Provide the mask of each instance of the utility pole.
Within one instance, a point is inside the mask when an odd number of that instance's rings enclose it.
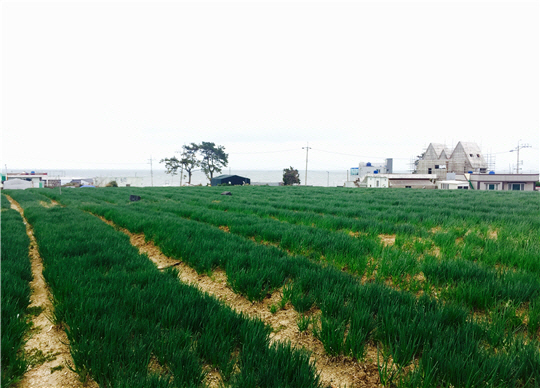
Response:
[[[518,142],[518,146],[514,149],[509,151],[512,152],[516,151],[517,153],[517,159],[516,170],[516,174],[519,174],[519,163],[520,165],[519,153],[520,149],[526,148],[530,148],[532,147],[528,144],[519,144],[521,140],[521,138]]]
[[[149,160],[148,159],[151,169],[151,185],[153,188],[153,172],[152,163],[154,159],[153,160],[152,155]]]
[[[309,149],[311,149],[312,148],[308,146],[309,144],[308,142],[306,147],[302,147],[302,149],[306,149],[306,162],[305,179],[305,184],[307,187],[307,180],[308,162],[308,155]]]
[[[329,171],[327,171],[327,187],[329,187]]]

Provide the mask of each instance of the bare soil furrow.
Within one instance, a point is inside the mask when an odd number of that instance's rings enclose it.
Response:
[[[11,204],[11,207],[20,213],[23,219],[30,242],[29,254],[31,261],[33,280],[30,284],[31,290],[31,301],[29,308],[40,313],[31,317],[32,328],[25,346],[25,353],[31,357],[32,365],[17,386],[21,388],[41,388],[48,387],[52,388],[75,387],[99,387],[94,381],[88,380],[85,384],[79,380],[79,376],[67,366],[74,365],[70,353],[68,338],[61,325],[54,325],[49,318],[53,316],[52,297],[43,276],[43,263],[39,253],[38,246],[31,226],[27,221],[19,204],[10,197],[6,195]]]
[[[289,305],[273,314],[270,311],[270,306],[278,303],[281,299],[281,291],[275,292],[261,302],[253,303],[242,296],[235,293],[227,286],[227,277],[223,269],[216,269],[211,276],[200,274],[183,262],[168,257],[151,241],[145,241],[145,234],[134,234],[127,230],[118,226],[102,217],[98,217],[103,221],[128,235],[132,244],[149,257],[159,269],[174,266],[180,271],[180,280],[197,287],[202,291],[214,296],[235,310],[260,319],[272,327],[271,341],[277,341],[290,342],[293,346],[306,349],[311,352],[313,361],[315,362],[323,383],[332,387],[381,387],[376,361],[377,357],[376,347],[370,346],[366,358],[366,362],[361,363],[349,357],[329,357],[324,350],[322,343],[310,334],[298,331],[297,322],[299,314]]]

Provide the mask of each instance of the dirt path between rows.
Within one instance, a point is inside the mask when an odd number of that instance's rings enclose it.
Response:
[[[16,386],[20,388],[72,388],[81,387],[96,388],[99,386],[94,382],[89,380],[84,384],[79,381],[79,376],[67,367],[74,364],[70,354],[68,338],[61,325],[54,325],[49,318],[53,313],[53,307],[51,301],[51,295],[43,276],[43,264],[32,228],[24,216],[23,211],[19,204],[10,197],[6,195],[11,204],[11,207],[20,213],[23,219],[30,242],[29,254],[31,262],[33,280],[30,284],[31,290],[31,301],[29,308],[40,313],[31,317],[32,329],[24,350],[34,363]]]
[[[322,343],[310,334],[303,333],[299,331],[296,323],[299,315],[289,303],[284,309],[272,314],[269,307],[281,300],[281,291],[276,292],[261,302],[253,303],[232,291],[227,285],[227,278],[225,272],[220,269],[213,272],[212,276],[200,274],[184,263],[166,256],[150,241],[145,241],[145,234],[134,234],[125,229],[118,226],[102,217],[98,218],[129,236],[132,245],[138,248],[140,253],[146,254],[160,270],[173,265],[179,269],[181,281],[196,286],[202,291],[214,296],[235,310],[260,319],[271,326],[275,330],[271,335],[271,341],[290,341],[296,348],[304,348],[310,351],[323,384],[333,387],[381,387],[376,361],[377,357],[377,352],[375,348],[370,346],[364,363],[360,363],[349,357],[329,357],[324,350]],[[210,384],[216,387],[217,378],[210,377]]]

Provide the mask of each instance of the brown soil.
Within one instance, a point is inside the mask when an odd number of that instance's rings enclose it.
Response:
[[[350,231],[349,230],[347,234],[352,237],[357,238],[362,235],[365,236],[368,234],[362,232],[356,231],[357,232]]]
[[[304,348],[311,352],[313,360],[324,384],[333,387],[381,387],[376,361],[377,357],[376,347],[370,346],[366,356],[366,362],[360,363],[349,357],[329,357],[324,350],[322,343],[310,334],[303,333],[299,331],[296,324],[299,314],[288,304],[282,309],[273,314],[270,311],[270,306],[278,303],[282,299],[281,291],[277,291],[260,302],[252,303],[245,298],[233,292],[227,285],[227,277],[224,271],[220,269],[215,270],[211,276],[204,274],[199,274],[184,263],[167,257],[150,241],[145,241],[144,234],[134,234],[123,228],[119,228],[112,222],[100,217],[105,222],[128,235],[132,244],[138,248],[140,253],[146,254],[156,265],[160,269],[173,266],[179,269],[181,281],[197,287],[202,291],[214,296],[235,310],[260,319],[272,327],[271,341],[289,342],[297,348]],[[217,386],[219,382],[219,377],[212,375],[206,381],[212,386]]]
[[[230,233],[230,230],[228,226],[219,226],[219,229],[227,233]]]
[[[441,256],[440,248],[436,246],[433,246],[432,248],[428,253],[435,257],[440,258]]]
[[[394,245],[396,237],[396,235],[395,234],[391,235],[385,234],[380,234],[379,237],[384,246],[393,245]]]
[[[54,325],[49,319],[53,314],[53,307],[51,301],[51,295],[42,274],[43,270],[43,263],[39,253],[37,244],[31,227],[28,223],[19,204],[10,197],[6,196],[11,203],[11,207],[19,212],[23,218],[30,241],[29,254],[31,261],[33,280],[30,284],[31,290],[31,302],[29,306],[40,308],[41,312],[36,316],[32,316],[32,327],[29,338],[25,346],[25,352],[36,360],[36,365],[31,366],[17,387],[22,388],[41,388],[48,387],[52,388],[69,387],[97,387],[96,382],[88,381],[84,384],[79,381],[79,376],[67,367],[74,364],[70,354],[67,336],[61,325]]]

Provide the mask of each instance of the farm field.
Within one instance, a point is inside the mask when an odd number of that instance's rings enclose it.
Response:
[[[1,304],[2,308],[1,313],[2,331],[1,335],[2,357],[2,387],[7,386],[16,381],[23,375],[28,364],[20,351],[24,344],[24,335],[29,328],[26,320],[23,318],[30,302],[30,288],[29,283],[32,279],[29,255],[29,242],[21,216],[14,210],[10,208],[10,204],[2,194],[2,214],[1,231],[2,235],[1,256],[2,275],[1,280]]]
[[[189,386],[294,387],[363,386],[410,387],[540,387],[540,203],[537,193],[320,188],[308,187],[245,187],[121,188],[56,190],[42,189],[4,192],[23,207],[25,218],[32,227],[45,268],[44,275],[53,295],[53,321],[68,334],[73,369],[83,381],[92,380],[102,387],[182,387]],[[8,210],[2,197],[2,228]],[[2,297],[11,290],[2,277]],[[24,228],[11,231],[24,240]],[[130,202],[130,194],[142,197],[140,201]],[[12,360],[15,370],[24,357]],[[153,249],[140,252],[145,244]],[[225,189],[233,195],[219,195]],[[24,259],[25,252],[13,254]],[[152,252],[162,256],[159,263]]]

